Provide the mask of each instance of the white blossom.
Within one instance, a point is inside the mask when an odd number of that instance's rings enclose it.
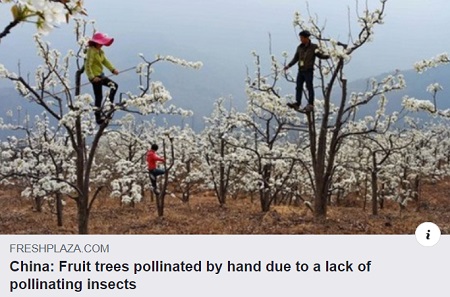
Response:
[[[448,64],[450,61],[449,57],[447,53],[442,53],[437,56],[432,58],[428,60],[424,60],[417,62],[414,64],[414,68],[418,73],[422,73],[428,69],[438,67],[439,65]]]

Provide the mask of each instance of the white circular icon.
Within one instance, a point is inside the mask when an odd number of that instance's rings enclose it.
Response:
[[[418,226],[415,233],[417,241],[422,245],[425,246],[433,246],[439,241],[441,234],[439,227],[435,224],[431,222],[424,222]]]

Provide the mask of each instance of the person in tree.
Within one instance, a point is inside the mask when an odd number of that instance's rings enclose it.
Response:
[[[302,111],[309,112],[313,111],[314,107],[314,88],[313,83],[315,58],[328,59],[330,56],[320,53],[318,45],[311,42],[310,38],[311,34],[309,31],[304,30],[299,33],[301,44],[297,47],[295,55],[290,63],[284,67],[285,71],[297,63],[299,67],[296,83],[296,103],[288,103],[288,106],[295,109],[300,110],[303,90],[303,86],[306,82],[306,86],[308,93],[308,103]]]
[[[107,77],[105,75],[103,71],[103,66],[110,70],[114,75],[118,75],[120,73],[106,57],[104,52],[102,49],[103,46],[109,46],[114,42],[114,38],[110,38],[105,34],[98,32],[93,35],[93,36],[89,42],[86,54],[85,69],[86,74],[89,80],[92,84],[95,98],[95,115],[97,124],[101,124],[106,120],[102,115],[101,109],[103,98],[103,93],[102,86],[106,86],[110,88],[109,97],[110,102],[112,103],[118,88],[118,84]]]
[[[152,144],[151,148],[147,153],[147,162],[151,184],[153,189],[153,192],[157,195],[159,195],[159,191],[157,189],[157,177],[165,173],[165,170],[157,167],[157,162],[165,162],[165,160],[157,155],[158,145],[156,144]]]

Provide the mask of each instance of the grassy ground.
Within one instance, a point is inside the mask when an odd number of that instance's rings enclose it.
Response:
[[[430,184],[424,185],[420,211],[416,211],[416,203],[411,203],[400,212],[398,205],[388,201],[378,216],[371,216],[369,203],[363,211],[361,201],[353,201],[346,207],[329,206],[327,221],[320,223],[315,223],[311,212],[304,206],[274,206],[268,213],[261,213],[258,201],[251,202],[249,199],[229,200],[226,207],[219,207],[217,200],[211,194],[196,195],[187,205],[176,198],[166,197],[165,215],[163,219],[157,217],[155,203],[148,198],[133,208],[129,206],[121,206],[118,200],[105,197],[99,199],[94,205],[89,226],[91,234],[414,234],[416,228],[421,222],[430,221],[436,223],[444,234],[450,234],[450,178],[435,185]],[[20,189],[4,188],[0,190],[0,234],[77,234],[76,209],[74,203],[70,200],[64,208],[64,227],[57,227],[56,217],[46,206],[41,213],[33,211],[30,201],[19,197]]]

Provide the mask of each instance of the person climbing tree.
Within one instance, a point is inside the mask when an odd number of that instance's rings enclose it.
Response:
[[[157,189],[157,177],[165,173],[164,169],[157,168],[157,162],[165,162],[164,158],[159,157],[156,152],[159,148],[157,144],[152,144],[151,148],[147,153],[147,162],[151,184],[153,189],[153,192],[157,195],[159,195],[159,191]]]
[[[118,84],[107,77],[105,75],[103,71],[103,66],[109,69],[114,75],[118,75],[119,72],[106,57],[104,51],[102,50],[102,46],[109,46],[113,43],[114,39],[109,37],[105,34],[98,32],[93,35],[91,40],[89,41],[86,55],[85,70],[87,77],[92,84],[95,98],[95,104],[96,108],[95,115],[97,124],[101,124],[106,120],[102,115],[101,109],[103,97],[103,93],[102,86],[106,86],[110,88],[109,97],[110,102],[113,103],[115,94],[117,93]]]
[[[301,44],[298,46],[294,57],[290,63],[284,67],[285,71],[298,62],[299,68],[296,83],[296,103],[288,103],[289,107],[306,112],[311,112],[314,108],[314,89],[313,82],[315,57],[318,57],[322,59],[328,59],[330,56],[322,54],[318,50],[318,45],[311,42],[310,38],[311,34],[309,31],[304,30],[299,33]],[[302,100],[303,86],[305,83],[308,91],[308,105],[302,110],[300,109]]]

